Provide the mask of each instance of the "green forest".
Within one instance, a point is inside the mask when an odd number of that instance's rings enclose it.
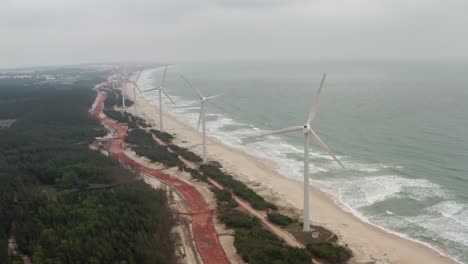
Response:
[[[105,135],[105,130],[90,116],[88,111],[94,100],[96,93],[91,87],[104,80],[95,75],[84,76],[73,84],[57,84],[5,79],[0,80],[0,120],[12,119],[17,120],[8,128],[0,128],[0,263],[23,263],[8,254],[8,238],[13,234],[16,238],[19,251],[32,258],[32,263],[175,263],[174,239],[170,232],[174,223],[164,191],[152,189],[136,179],[135,175],[122,167],[114,160],[89,149],[88,145],[98,136]]]

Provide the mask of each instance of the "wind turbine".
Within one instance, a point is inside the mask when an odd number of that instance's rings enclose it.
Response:
[[[124,73],[122,71],[121,67],[119,67],[118,82],[118,84],[120,87],[122,98],[122,107],[125,108],[126,106],[126,99],[125,86],[128,84],[125,81],[124,77]]]
[[[312,128],[311,125],[312,121],[315,119],[319,105],[320,96],[321,96],[326,76],[325,73],[322,78],[318,92],[315,98],[314,98],[312,106],[305,124],[301,126],[295,126],[286,128],[279,130],[266,133],[262,133],[261,136],[273,135],[296,131],[302,131],[304,134],[304,216],[303,231],[310,231],[310,224],[309,191],[309,142],[311,137],[323,148],[327,151],[330,156],[343,168],[344,168],[343,164],[339,161],[333,153]]]
[[[115,90],[120,86],[121,78],[120,70],[113,66],[113,70],[112,71],[113,73],[111,81],[112,81],[112,89]],[[119,99],[118,96],[117,99]]]
[[[126,99],[125,86],[123,85],[126,85],[126,82],[122,82],[123,77],[121,75],[119,79],[119,84],[121,89],[122,99],[122,107],[126,108],[126,102],[125,104]]]
[[[203,153],[203,163],[207,163],[207,156],[206,135],[205,114],[205,102],[207,101],[222,96],[220,95],[209,96],[207,97],[203,96],[201,92],[190,84],[190,82],[183,76],[180,77],[185,81],[187,85],[196,91],[199,96],[200,102],[200,113],[198,121],[197,129],[201,128],[200,127],[200,122],[202,125],[202,133]]]
[[[160,131],[163,131],[163,113],[162,108],[163,110],[162,98],[162,94],[163,94],[174,104],[176,104],[174,100],[169,96],[164,87],[165,83],[167,68],[167,66],[166,65],[161,83],[162,84],[156,85],[155,84],[155,88],[143,91],[143,93],[153,91],[158,91],[159,95],[159,105],[160,125]]]
[[[135,116],[138,116],[136,100],[137,100],[136,92],[138,89],[138,91],[141,95],[142,93],[137,83],[138,80],[143,70],[140,70],[140,71],[137,76],[135,80],[133,81],[132,81],[128,79],[127,81],[132,84],[133,88],[134,96],[134,102]]]

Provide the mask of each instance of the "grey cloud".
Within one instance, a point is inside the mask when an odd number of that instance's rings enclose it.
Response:
[[[246,9],[253,8],[267,8],[283,6],[295,4],[300,2],[304,2],[307,0],[219,0],[221,1],[216,1],[216,2],[219,6],[233,8],[242,8]]]
[[[468,58],[466,30],[468,18],[464,13],[468,8],[468,2],[453,0],[442,1],[434,0],[391,1],[387,0],[355,0],[351,1],[329,0],[231,0],[169,0],[83,0],[79,1],[69,0],[7,0],[0,10],[0,29],[2,36],[0,43],[0,67],[78,63],[97,61],[148,60],[181,61],[186,60],[308,58],[428,58],[435,59]]]

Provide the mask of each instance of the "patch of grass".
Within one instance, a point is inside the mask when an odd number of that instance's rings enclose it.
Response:
[[[108,109],[104,109],[103,111],[106,116],[111,119],[115,120],[120,123],[124,123],[128,122],[128,120],[126,116],[125,116],[119,111],[112,110]]]
[[[185,166],[184,170],[190,173],[192,178],[206,182],[207,182],[207,177],[204,175],[199,173],[197,170],[186,167]]]
[[[202,158],[187,149],[179,147],[175,145],[171,144],[169,147],[185,159],[189,161],[196,162],[201,162],[202,160]]]
[[[268,220],[275,224],[279,225],[284,227],[289,225],[294,222],[295,222],[295,220],[285,215],[283,215],[279,213],[268,213]]]
[[[342,246],[331,244],[333,243],[321,242],[323,243],[308,244],[306,248],[311,254],[319,258],[323,259],[327,261],[327,263],[334,264],[341,264],[345,263],[350,259],[352,255],[350,251],[346,248]]]
[[[226,207],[231,208],[233,208],[238,207],[238,203],[233,199],[232,194],[228,191],[219,189],[214,187],[214,188],[211,189],[212,191],[215,195],[218,202],[219,203]]]
[[[256,218],[249,216],[237,210],[222,210],[219,214],[219,219],[229,227],[234,228],[247,228],[259,227],[261,226],[259,222]]]
[[[115,106],[122,107],[122,94],[120,90],[121,89],[111,89],[113,90],[107,92],[107,97],[104,103],[105,108],[112,108]],[[133,105],[133,101],[126,99],[125,102],[125,106],[128,107],[129,107]]]
[[[154,129],[151,129],[150,132],[152,132],[155,136],[163,141],[168,144],[170,144],[172,142],[173,138],[174,137],[170,134],[166,132]]]
[[[157,145],[149,133],[142,129],[133,129],[129,132],[125,138],[125,142],[129,144],[140,146],[144,146],[149,144],[150,146]]]
[[[238,253],[246,263],[253,264],[268,264],[272,263],[279,264],[301,264],[310,263],[311,257],[306,250],[287,246],[280,240],[270,232],[263,228],[259,220],[240,211],[224,207],[219,213],[218,217],[226,226],[235,230],[235,240],[234,244]]]
[[[268,209],[277,210],[277,206],[271,203],[264,200],[264,198],[259,195],[249,188],[243,183],[234,179],[232,176],[221,171],[220,169],[210,165],[201,165],[200,169],[202,173],[212,178],[218,182],[226,188],[226,189],[231,191],[237,195],[251,204],[255,208],[259,210],[266,210]]]
[[[155,142],[150,133],[149,133],[142,129],[136,128],[130,131],[125,138],[126,143],[134,145],[132,148],[138,155],[147,157],[149,159],[155,162],[159,162],[169,167],[173,167],[177,166],[180,170],[183,166],[183,163],[179,160],[177,154],[169,152],[167,147],[159,145]]]

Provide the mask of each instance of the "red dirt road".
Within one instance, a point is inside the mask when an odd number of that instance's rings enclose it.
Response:
[[[91,111],[91,115],[105,125],[114,131],[115,137],[109,140],[109,144],[108,148],[111,155],[122,163],[136,170],[151,176],[168,185],[175,189],[183,198],[187,204],[192,220],[192,224],[193,238],[199,254],[204,264],[221,264],[229,262],[221,245],[213,223],[213,212],[211,212],[207,203],[202,196],[194,187],[183,181],[154,169],[148,168],[141,164],[126,156],[122,149],[122,144],[127,131],[127,128],[106,117],[101,117],[102,112],[107,94],[98,90],[98,99],[94,107]]]

